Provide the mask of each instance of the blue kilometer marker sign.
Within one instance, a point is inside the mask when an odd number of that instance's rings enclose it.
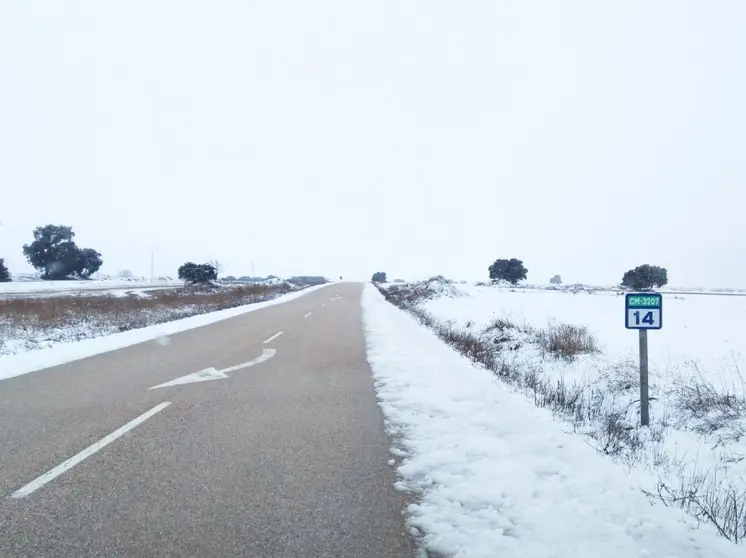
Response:
[[[662,295],[654,293],[627,293],[625,299],[625,325],[627,329],[650,329],[657,330],[662,329]]]

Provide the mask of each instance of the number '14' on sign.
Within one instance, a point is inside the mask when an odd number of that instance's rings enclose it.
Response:
[[[643,312],[639,311],[635,311],[633,314],[635,318],[635,325],[647,324],[653,326],[651,325],[655,325],[654,315],[652,311]]]

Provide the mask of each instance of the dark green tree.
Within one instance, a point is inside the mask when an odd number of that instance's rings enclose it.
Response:
[[[490,280],[496,281],[504,281],[514,285],[521,281],[526,279],[528,270],[524,266],[522,261],[515,258],[509,259],[498,259],[488,268]]]
[[[385,283],[387,279],[387,274],[384,272],[382,272],[378,271],[380,272],[375,272],[372,276],[372,282],[377,283]]]
[[[623,276],[621,286],[638,291],[647,291],[651,290],[655,287],[662,287],[668,283],[667,269],[661,267],[644,264],[626,272]]]
[[[44,279],[56,279],[65,277],[65,264],[60,260],[68,258],[71,243],[74,247],[74,234],[71,227],[58,225],[48,225],[43,227],[38,227],[33,231],[34,241],[23,246],[23,252],[31,266],[41,271]]]
[[[217,271],[213,265],[209,264],[196,264],[192,262],[188,262],[179,267],[178,272],[178,278],[190,284],[196,285],[199,284],[208,284],[213,281],[217,280]]]
[[[4,258],[0,258],[0,282],[11,282],[11,274],[8,269],[4,262]]]
[[[103,263],[100,253],[93,249],[89,248],[79,249],[78,252],[74,272],[74,274],[81,278],[88,278],[93,274],[99,270]]]
[[[30,264],[36,269],[41,271],[44,279],[58,280],[73,277],[88,278],[100,268],[102,264],[101,254],[90,248],[80,249],[73,240],[75,234],[70,226],[54,225],[41,226],[33,230],[34,241],[23,246],[23,252]]]

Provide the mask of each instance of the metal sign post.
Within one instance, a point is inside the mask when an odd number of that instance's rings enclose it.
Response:
[[[657,330],[662,329],[662,295],[657,293],[627,293],[625,299],[625,328],[639,330],[640,372],[640,393],[641,425],[649,426],[649,392],[648,369],[648,340],[647,331],[651,329]]]
[[[639,336],[640,372],[640,405],[641,425],[645,426],[649,426],[649,381],[648,358],[648,342],[647,329],[639,329]]]

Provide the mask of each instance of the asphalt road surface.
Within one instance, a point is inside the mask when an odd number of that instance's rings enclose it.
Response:
[[[360,284],[339,283],[284,303],[183,333],[0,382],[0,557],[10,557],[167,556],[222,557],[411,557],[414,545],[406,533],[402,513],[407,498],[393,489],[395,480],[381,413],[377,405],[361,327]],[[229,377],[151,388],[206,369],[203,377]],[[230,369],[254,361],[251,367]]]

